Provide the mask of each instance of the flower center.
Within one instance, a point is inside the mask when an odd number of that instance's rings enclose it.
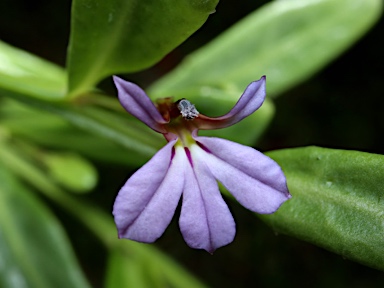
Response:
[[[177,106],[178,110],[179,109],[182,116],[184,118],[187,120],[192,120],[199,115],[199,113],[195,107],[196,106],[189,101],[183,98],[183,99],[180,100],[176,102]]]
[[[194,143],[196,143],[192,136],[192,132],[196,130],[197,128],[196,124],[193,120],[197,117],[199,117],[199,113],[193,104],[189,101],[183,98],[175,102],[172,101],[172,98],[163,98],[157,100],[156,104],[159,111],[165,120],[170,121],[164,125],[168,133],[164,134],[165,138],[169,141],[178,137],[179,140],[177,141],[176,145],[181,145],[185,147],[189,147]]]

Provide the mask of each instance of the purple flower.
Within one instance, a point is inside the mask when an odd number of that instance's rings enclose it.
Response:
[[[234,220],[219,191],[217,180],[221,182],[242,205],[252,211],[264,214],[273,213],[290,197],[283,172],[276,162],[255,149],[219,138],[198,136],[198,129],[216,129],[231,126],[251,114],[261,106],[265,98],[265,77],[250,84],[236,104],[228,114],[217,118],[211,118],[201,114],[197,110],[188,100],[183,99],[174,103],[171,98],[160,99],[155,106],[142,89],[130,82],[114,77],[119,99],[123,107],[131,114],[156,131],[163,134],[168,142],[153,158],[129,178],[119,192],[114,204],[113,213],[118,230],[119,237],[147,243],[153,242],[161,236],[172,219],[182,194],[182,205],[179,223],[180,229],[187,244],[193,248],[204,249],[211,253],[216,249],[232,242],[236,231]]]

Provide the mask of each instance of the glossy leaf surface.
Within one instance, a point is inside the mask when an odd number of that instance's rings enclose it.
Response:
[[[0,41],[0,88],[16,92],[22,93],[26,95],[48,100],[59,100],[64,98],[66,86],[66,77],[64,69],[36,56]]]
[[[186,98],[190,95],[197,95],[202,98],[213,97],[235,97],[235,95],[229,96],[229,92],[239,90],[263,75],[267,75],[267,86],[268,96],[275,96],[300,82],[308,78],[338,56],[355,42],[363,33],[367,31],[380,16],[382,9],[382,0],[291,0],[289,1],[272,1],[249,15],[208,44],[190,55],[174,70],[152,86],[152,91],[155,96],[164,95],[181,95]]]
[[[281,207],[275,214],[262,216],[262,219],[269,223],[276,232],[291,235],[322,247],[339,254],[344,257],[378,269],[384,270],[384,180],[384,156],[354,151],[337,150],[314,147],[279,150],[267,154],[280,164],[287,177],[288,185],[292,198]]]
[[[133,0],[74,0],[72,7],[71,33],[68,56],[69,88],[71,95],[87,91],[103,78],[112,74],[138,71],[146,68],[156,63],[198,29],[215,10],[218,0],[199,0],[195,1],[181,0],[151,0],[147,1]]]

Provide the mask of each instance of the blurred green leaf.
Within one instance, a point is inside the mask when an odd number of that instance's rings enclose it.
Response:
[[[25,94],[26,95],[48,100],[59,100],[64,98],[66,86],[66,76],[63,69],[47,61],[22,50],[18,49],[0,41],[0,87],[4,89]]]
[[[190,55],[174,70],[154,84],[149,92],[155,96],[174,95],[185,97],[192,95],[203,98],[212,97],[229,97],[233,104],[239,98],[238,91],[242,91],[248,84],[263,75],[267,75],[267,91],[269,96],[275,96],[310,77],[343,52],[361,37],[374,23],[380,16],[382,9],[382,0],[291,0],[289,1],[274,1],[265,5],[242,20],[208,44]],[[229,93],[235,89],[236,94]],[[218,101],[216,105],[222,104]]]
[[[0,287],[34,287],[38,288],[67,287],[89,287],[75,259],[67,238],[60,225],[44,205],[33,196],[33,192],[29,191],[23,186],[6,170],[4,160],[0,157],[0,248],[1,252],[0,265]]]
[[[166,287],[185,287],[202,288],[207,287],[197,279],[187,272],[180,266],[165,255],[161,253],[153,246],[126,240],[120,240],[120,245],[118,249],[112,250],[109,259],[107,270],[106,288],[125,287],[144,287],[142,288],[151,287],[157,288]]]
[[[49,175],[64,187],[71,191],[83,193],[88,192],[96,186],[98,177],[97,172],[93,165],[88,161],[84,158],[77,154],[67,152],[63,153],[44,153],[42,160],[47,166]]]
[[[131,255],[124,255],[123,251],[117,250],[119,251],[111,251],[108,262],[107,270],[106,283],[105,287],[108,288],[131,287],[139,288],[156,287],[167,287],[165,286],[160,286],[165,279],[152,279],[148,276],[145,265],[145,261],[139,257],[135,257]]]
[[[105,288],[126,287],[132,287],[143,288],[150,287],[146,284],[146,280],[141,273],[143,272],[137,259],[132,259],[121,254],[121,252],[111,251],[108,260],[106,280]]]
[[[5,94],[10,97],[34,108],[42,110],[57,115],[66,120],[70,123],[88,132],[120,145],[128,150],[119,157],[127,157],[126,161],[130,163],[142,163],[156,153],[157,149],[161,147],[166,143],[163,137],[158,133],[153,132],[151,129],[147,129],[145,125],[136,120],[134,121],[127,121],[129,117],[126,113],[121,115],[98,107],[78,106],[68,103],[55,103],[27,97],[19,93],[15,93],[7,91]],[[92,149],[92,143],[89,149]]]
[[[193,33],[200,28],[210,14],[214,12],[219,0],[199,0],[195,1],[181,0],[151,0],[147,1],[133,0],[75,0],[72,5],[71,34],[68,54],[69,90],[72,95],[77,95],[90,89],[103,78],[112,74],[138,71],[146,68],[154,64],[189,37]]]
[[[276,232],[290,235],[317,245],[339,254],[344,257],[378,269],[384,270],[384,197],[383,189],[384,185],[384,156],[354,151],[337,150],[314,147],[279,150],[268,153],[268,155],[280,164],[287,177],[288,186],[293,198],[286,203],[274,214],[261,216]]]
[[[14,137],[18,137],[29,142],[32,142],[46,148],[75,151],[87,157],[100,161],[120,164],[137,166],[145,162],[150,157],[140,157],[140,155],[135,155],[138,157],[131,157],[130,151],[126,148],[106,138],[98,136],[73,125],[64,119],[57,115],[25,105],[10,98],[2,99],[0,107],[0,113],[1,127]],[[125,119],[128,121],[124,125],[130,126],[131,119]],[[126,157],[122,157],[122,155],[130,155]]]

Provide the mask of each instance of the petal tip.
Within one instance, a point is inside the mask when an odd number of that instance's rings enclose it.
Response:
[[[264,212],[266,213],[261,213],[257,212],[257,213],[262,214],[272,214],[276,212],[280,209],[282,205],[292,197],[290,193],[288,191],[288,194],[284,196],[287,198],[281,200],[280,203],[277,204],[276,207],[275,207],[271,210]]]
[[[112,79],[115,84],[115,85],[123,80],[119,77],[115,75],[114,76],[113,74]]]

